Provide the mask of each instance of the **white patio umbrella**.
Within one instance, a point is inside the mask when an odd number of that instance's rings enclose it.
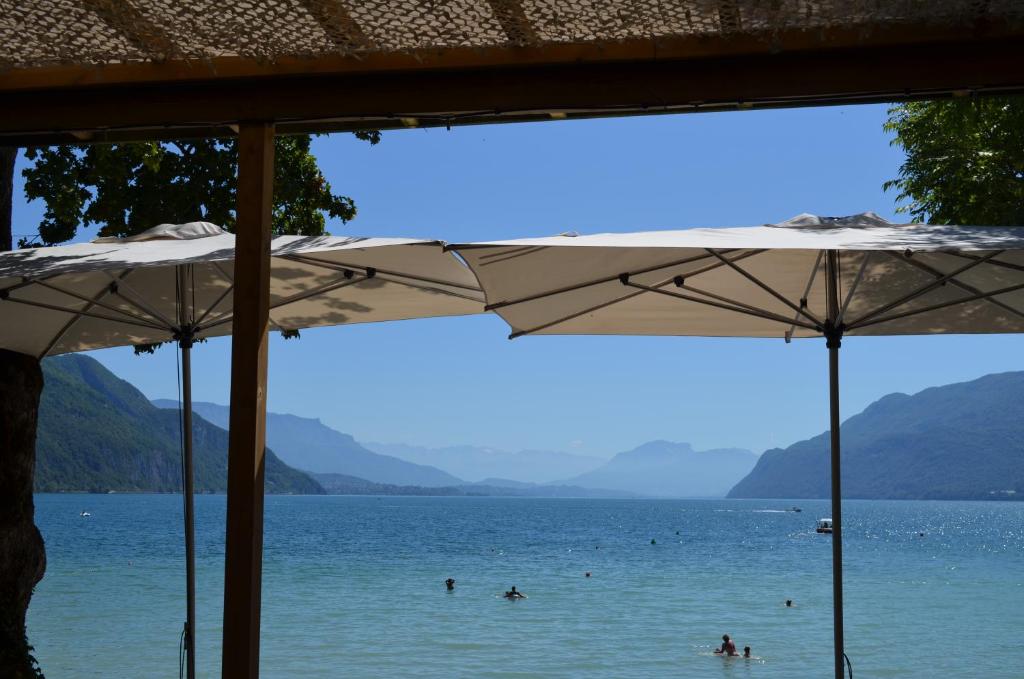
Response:
[[[191,346],[198,340],[231,333],[232,319],[234,237],[213,224],[198,222],[181,225],[162,225],[127,239],[99,239],[91,243],[0,253],[0,348],[40,357],[110,347],[175,341],[180,349],[182,371],[183,485],[186,543],[187,619],[185,629],[188,677],[195,677],[194,632],[195,611],[191,375]],[[288,335],[308,327],[481,313],[483,296],[473,275],[457,258],[443,251],[441,242],[391,238],[317,237],[282,236],[271,241],[270,325]]]
[[[1024,331],[1024,231],[1013,228],[942,226],[891,223],[870,212],[849,217],[829,218],[804,214],[782,223],[756,227],[552,237],[454,245],[483,286],[488,305],[512,326],[511,338],[543,334],[597,334],[795,338],[824,337],[829,350],[835,678],[843,676],[842,534],[838,352],[843,335],[904,335],[950,333],[1016,333]]]

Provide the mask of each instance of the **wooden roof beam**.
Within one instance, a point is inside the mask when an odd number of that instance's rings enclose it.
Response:
[[[404,119],[416,119],[419,126],[550,119],[550,111],[569,118],[578,117],[891,101],[974,92],[1024,93],[1024,35],[996,39],[951,41],[841,49],[789,51],[691,59],[661,58],[629,61],[554,63],[540,59],[494,69],[472,68],[320,73],[307,65],[305,72],[259,77],[211,78],[201,81],[126,82],[119,84],[4,91],[0,77],[0,142],[12,145],[83,141],[97,142],[207,135],[229,136],[232,124],[252,119],[276,121],[279,133],[304,133],[405,126]],[[539,48],[505,48],[512,52]]]
[[[523,46],[538,44],[540,40],[532,24],[528,18],[519,0],[487,0],[495,17],[499,22],[509,41],[512,45]]]
[[[373,41],[367,36],[358,23],[340,0],[299,0],[300,4],[309,12],[334,44],[344,53],[369,49],[373,47]]]
[[[771,57],[781,53],[827,53],[845,49],[863,50],[904,49],[917,45],[979,43],[1024,38],[1024,25],[989,25],[979,20],[979,26],[908,26],[854,25],[818,31],[792,30],[779,33],[749,31],[717,36],[690,35],[626,38],[621,40],[577,43],[542,43],[527,46],[455,47],[397,52],[374,48],[363,54],[336,54],[317,57],[282,57],[271,62],[239,57],[215,57],[207,59],[170,59],[162,62],[122,63],[99,65],[59,64],[45,67],[0,69],[0,93],[30,90],[57,90],[137,84],[141,85],[250,78],[436,71],[442,70],[523,68],[553,64],[585,64],[632,61],[637,62],[738,58],[743,59],[755,55]]]

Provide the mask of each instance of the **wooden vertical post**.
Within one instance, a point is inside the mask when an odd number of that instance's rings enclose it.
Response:
[[[224,613],[222,675],[226,679],[255,679],[259,672],[259,656],[264,490],[264,468],[267,368],[267,336],[269,312],[270,251],[274,154],[274,125],[267,123],[244,123],[239,127],[236,244],[233,331],[232,338]]]

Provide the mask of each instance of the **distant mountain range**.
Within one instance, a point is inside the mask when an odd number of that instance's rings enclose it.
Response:
[[[434,489],[423,494],[518,495],[540,497],[721,497],[752,468],[757,458],[751,451],[728,449],[698,452],[685,443],[651,442],[608,460],[556,451],[523,451],[511,453],[491,448],[468,446],[432,448],[403,444],[359,443],[349,435],[333,430],[316,419],[276,413],[267,413],[267,444],[289,465],[313,473],[329,492],[362,493],[376,483],[381,494],[416,494],[415,488]],[[194,402],[194,411],[214,424],[228,426],[229,407],[206,402]],[[158,399],[153,402],[160,407],[178,408],[175,400]]]
[[[381,454],[393,456],[411,462],[430,465],[470,482],[477,482],[490,478],[496,478],[527,483],[547,483],[582,474],[597,468],[608,461],[601,458],[556,451],[529,450],[510,452],[492,448],[466,445],[434,448],[398,443],[383,443],[369,442],[364,444],[367,448]]]
[[[1024,499],[1024,372],[1012,372],[985,376],[977,380],[927,389],[912,396],[900,393],[887,395],[842,424],[843,496],[849,498],[940,499]],[[787,448],[765,451],[752,472],[730,491],[729,498],[827,498],[830,493],[830,469],[829,436],[827,432]]]
[[[42,362],[45,384],[41,397],[37,434],[35,488],[37,492],[78,491],[101,492],[173,492],[181,489],[180,435],[178,413],[155,407],[131,384],[116,377],[97,361],[85,356],[73,355],[47,359]],[[213,492],[226,490],[227,432],[197,416],[194,422],[194,450],[195,484],[197,492]],[[269,449],[266,456],[265,477],[267,492],[313,494],[324,492],[319,484],[307,475],[287,466]]]
[[[751,451],[734,449],[696,451],[688,444],[654,440],[607,460],[562,452],[540,451],[508,452],[469,445],[435,449],[403,444],[362,444],[312,418],[268,413],[267,492],[446,495],[505,495],[539,497],[721,497],[808,498],[829,497],[829,450],[827,433],[757,457]],[[843,423],[844,498],[1024,499],[1024,372],[989,375],[974,381],[929,389],[914,395],[890,394]],[[43,361],[45,385],[40,404],[35,485],[37,491],[172,492],[180,490],[179,422],[174,400],[148,401],[138,390],[87,356],[65,356]],[[198,492],[219,492],[226,488],[227,406],[196,402],[194,424],[196,483]]]
[[[637,495],[604,489],[590,489],[573,486],[541,485],[502,480],[495,480],[494,484],[485,483],[465,484],[457,486],[437,487],[407,486],[374,483],[355,477],[339,474],[313,474],[317,481],[331,494],[360,495],[404,495],[427,496],[490,496],[513,497],[586,498],[633,498]]]
[[[462,479],[431,466],[413,463],[387,455],[381,455],[365,448],[348,435],[327,427],[318,420],[294,415],[267,412],[267,445],[278,453],[282,460],[293,467],[318,474],[342,474],[381,484],[432,487],[453,486],[465,483]],[[229,406],[205,402],[193,402],[193,411],[220,427],[227,428],[229,420]],[[178,408],[178,402],[166,399],[157,399],[152,402],[162,408]]]
[[[533,497],[639,497],[644,495],[689,496],[722,494],[717,485],[705,483],[734,464],[731,457],[714,452],[696,453],[688,445],[654,442],[607,460],[568,453],[544,451],[506,452],[468,446],[435,449],[391,444],[390,448],[410,458],[437,460],[450,467],[467,470],[472,483],[439,468],[371,451],[349,436],[323,425],[319,420],[284,414],[267,413],[267,492],[296,493],[498,495]],[[102,364],[87,356],[65,356],[43,361],[45,387],[41,401],[37,445],[36,488],[39,492],[63,491],[174,492],[181,488],[179,423],[176,401],[163,399],[149,402],[135,387],[109,372]],[[197,492],[223,492],[226,487],[228,406],[197,401],[194,405],[194,442]],[[714,459],[715,473],[710,476],[700,468],[704,461]]]
[[[757,457],[752,451],[738,449],[723,449],[696,451],[689,444],[664,441],[653,441],[626,452],[620,453],[599,468],[565,480],[560,483],[588,487],[599,487],[657,497],[721,497],[754,467]]]

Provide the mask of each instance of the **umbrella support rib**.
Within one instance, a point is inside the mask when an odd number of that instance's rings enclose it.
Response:
[[[991,258],[988,258],[985,262],[986,264],[1019,272],[1024,272],[1024,266]],[[977,261],[984,258],[978,255],[973,255],[965,252],[955,251],[941,251],[943,254],[963,259],[967,259],[973,261]]]
[[[873,253],[870,251],[864,254],[861,264],[855,277],[846,295],[838,314],[836,324],[842,324],[844,318],[847,310],[851,302],[862,279]]]
[[[938,304],[880,318],[867,323],[847,324],[846,329],[858,329],[905,318],[920,314],[947,308],[970,302],[988,299],[1024,289],[1024,284],[1017,284],[989,292],[982,292],[949,302]]]
[[[86,303],[86,309],[96,306],[116,314],[120,314],[136,321],[158,324],[163,323],[163,319],[154,316],[122,296],[129,304],[142,311],[144,315],[140,316],[100,301],[107,294],[112,294],[120,296],[118,292],[118,286],[123,282],[123,276],[120,280],[111,275],[112,283],[106,287],[103,293],[90,298],[78,293],[41,280],[34,281],[34,284],[72,298]],[[128,272],[133,270],[128,268]]]
[[[224,291],[196,320],[196,326],[200,326],[207,317],[227,296],[233,292],[234,286],[233,281]]]
[[[114,281],[113,293],[131,305],[153,318],[156,322],[165,324],[168,327],[174,327],[174,323],[142,301],[145,298],[127,284]],[[131,292],[135,299],[124,294],[121,290],[122,285],[127,290]]]
[[[613,282],[621,277],[620,273],[593,280],[539,293],[521,298],[490,304],[485,307],[485,311],[492,311],[506,307],[528,302],[535,301],[601,284]],[[632,276],[655,272],[664,269],[707,260],[712,258],[712,254],[704,254],[678,260],[657,266],[631,271],[628,275]],[[764,252],[764,250],[751,250],[728,261],[737,261]],[[692,276],[726,265],[720,262],[709,268],[688,273],[687,276]],[[732,254],[732,249],[725,254]]]
[[[369,268],[366,275],[356,277],[353,271],[349,270],[339,279],[335,279],[325,285],[293,295],[270,305],[269,309],[273,310],[289,304],[307,299],[368,280],[373,278],[376,274],[375,269]],[[206,330],[233,321],[233,312],[213,319],[210,323],[203,325],[201,329]]]
[[[781,323],[787,326],[798,326],[805,329],[820,331],[820,326],[811,325],[807,323],[789,319],[755,307],[730,300],[728,304],[663,290],[655,286],[646,286],[631,282],[629,273],[624,273],[617,277],[624,286],[634,288],[635,292],[608,302],[599,304],[526,330],[516,331],[509,335],[509,339],[514,339],[543,330],[637,296],[647,291],[679,299],[765,319]],[[667,281],[659,285],[666,285],[671,282],[675,282],[677,286],[686,289],[685,283],[679,284],[680,277],[677,276],[673,281]],[[728,299],[689,287],[691,290],[720,299]]]
[[[329,262],[307,255],[286,255],[282,258],[336,271],[353,270],[360,270],[366,272],[373,270],[377,274],[395,278],[403,278],[429,284],[440,285],[474,291],[480,291],[480,287],[446,281],[418,275],[370,267],[340,263]]]
[[[805,329],[820,331],[821,327],[787,318],[772,312],[693,288],[677,282],[676,286],[685,290],[689,290],[714,298],[712,299],[705,299],[630,282],[626,274],[622,284],[642,291],[660,294],[678,299],[764,319],[777,322],[786,326],[795,325]]]
[[[73,309],[36,301],[20,299],[6,295],[6,291],[0,290],[0,301],[4,301],[68,314],[74,316],[81,316],[145,328],[162,331],[168,331],[168,328],[146,321],[136,320],[133,315],[126,318],[120,318],[91,311],[88,306],[82,309]]]
[[[803,294],[800,300],[801,306],[805,306],[819,268],[821,263],[823,252],[819,251],[816,258]],[[790,343],[801,314],[796,314],[790,327],[784,334],[785,343]]]
[[[76,313],[61,329],[50,341],[46,347],[38,357],[40,359],[45,358],[53,349],[66,335],[75,324],[82,318],[82,314]],[[85,311],[90,310],[95,302],[110,294],[110,290],[107,286],[95,296],[84,308]],[[118,279],[123,279],[129,275],[134,269],[128,269],[121,273]]]
[[[839,354],[844,328],[840,321],[838,253],[834,251],[826,251],[826,305],[828,318],[823,329],[829,356],[830,447],[830,453],[832,533],[834,646],[835,679],[843,679],[845,664],[844,642],[842,550],[841,461],[840,449],[841,439],[839,400]]]
[[[380,276],[383,280],[410,288],[452,296],[470,301],[479,302],[480,298],[430,286],[436,285],[482,293],[479,287],[457,284],[435,279],[387,270],[383,270],[372,267],[350,266],[346,264],[337,264],[325,262],[308,256],[298,255],[288,255],[281,258],[303,263],[333,271],[343,272],[354,269],[366,272],[373,272],[372,276]]]
[[[782,316],[756,306],[748,304],[692,286],[686,283],[684,278],[680,276],[673,281],[676,288],[697,294],[723,303],[730,306],[734,307],[733,311],[739,311],[742,309],[755,313],[765,318],[776,317],[771,320],[778,320],[782,322],[783,318]],[[812,327],[802,323],[801,327],[807,328]],[[689,301],[696,301],[691,298],[688,298]],[[794,323],[800,323],[796,319]]]
[[[480,298],[469,295],[416,283],[406,280],[402,280],[392,274],[386,274],[383,279],[395,284],[409,288],[438,294],[447,295],[461,299],[476,302],[481,302]],[[462,286],[458,286],[463,289],[473,289]]]
[[[708,248],[707,251],[745,278],[789,307],[798,314],[804,317],[816,326],[820,326],[822,322],[812,314],[804,307],[796,304],[749,272],[738,265],[734,262],[723,257],[720,253],[713,249]]]
[[[534,333],[574,319],[597,310],[605,308],[637,296],[643,293],[642,289],[611,301],[598,304],[557,319],[529,329],[511,333],[508,338],[513,339]]]
[[[911,258],[904,258],[895,253],[889,252],[890,256],[903,262],[905,262],[924,272],[937,278],[942,278],[942,272],[928,265]],[[984,294],[980,289],[963,282],[954,277],[947,281],[952,285],[967,293],[974,294]],[[1020,317],[1024,317],[1024,313],[1008,304],[987,296],[986,301],[1002,309]]]
[[[548,248],[544,246],[529,246],[508,251],[482,255],[480,259],[482,265],[489,265],[497,263],[501,263],[525,256],[526,256]],[[445,245],[445,250],[449,247]]]
[[[878,307],[866,313],[848,324],[849,328],[865,326],[865,322],[877,316],[900,306],[938,288],[953,278],[990,260],[1003,252],[1003,250],[991,252],[987,255],[971,262],[921,287],[916,290],[893,301]],[[933,308],[942,308],[949,305],[940,305]],[[914,256],[910,252],[908,256]]]

